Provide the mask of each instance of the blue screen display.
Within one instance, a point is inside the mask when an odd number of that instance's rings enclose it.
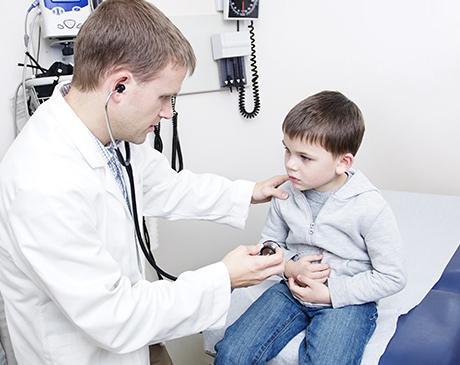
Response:
[[[67,11],[71,11],[75,8],[83,8],[89,5],[88,0],[58,0],[60,1],[54,0],[43,0],[43,5],[50,10],[56,7],[59,7],[63,9],[67,12]]]

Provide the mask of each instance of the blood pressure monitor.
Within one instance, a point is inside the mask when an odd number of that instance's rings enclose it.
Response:
[[[70,40],[75,38],[80,28],[91,12],[91,8],[89,0],[62,0],[58,1],[52,0],[39,0],[42,20],[42,29],[44,38],[62,40]]]
[[[259,0],[224,0],[224,18],[228,20],[237,20],[242,19],[253,20],[258,18],[259,12]]]

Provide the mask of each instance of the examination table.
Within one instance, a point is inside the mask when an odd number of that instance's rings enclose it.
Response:
[[[420,365],[424,364],[445,365],[460,365],[460,360],[460,247],[448,264],[440,279],[418,306],[414,308],[407,314],[399,317],[397,329],[378,365]]]
[[[460,197],[406,192],[382,191],[384,196],[392,208],[397,218],[404,244],[404,253],[407,271],[408,283],[404,290],[390,297],[380,300],[378,306],[379,316],[376,329],[366,348],[361,365],[460,365]],[[280,279],[271,278],[263,283],[253,287],[235,290],[232,294],[232,300],[226,326],[234,322],[243,311],[267,288]],[[290,341],[280,354],[267,364],[272,365],[288,365],[297,364],[297,356],[298,346],[305,334],[301,333]],[[224,329],[220,330],[205,331],[203,335],[205,351],[209,354],[214,353],[214,344],[223,337]]]

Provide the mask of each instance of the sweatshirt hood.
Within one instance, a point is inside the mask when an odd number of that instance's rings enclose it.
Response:
[[[378,190],[369,180],[363,173],[358,170],[351,169],[347,172],[351,175],[350,176],[344,185],[340,188],[334,194],[337,198],[342,199],[348,199],[364,193]]]

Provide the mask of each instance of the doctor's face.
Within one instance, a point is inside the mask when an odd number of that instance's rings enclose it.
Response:
[[[341,156],[337,158],[318,144],[310,144],[301,139],[292,139],[284,134],[283,142],[285,149],[285,167],[290,181],[294,187],[300,190],[304,190],[315,189],[319,191],[333,191],[340,187],[343,182],[343,166],[341,163]]]
[[[158,125],[161,119],[171,119],[173,115],[171,101],[171,97],[175,95],[179,92],[187,71],[185,67],[170,64],[157,74],[153,80],[142,82],[133,81],[126,86],[125,96],[117,124],[116,138],[122,140],[138,144],[145,142],[147,134],[153,131],[155,125]]]

